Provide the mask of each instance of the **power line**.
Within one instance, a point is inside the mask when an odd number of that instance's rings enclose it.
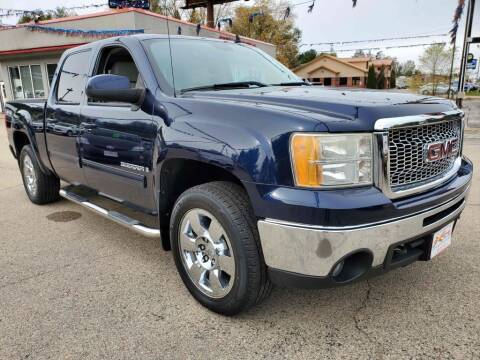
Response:
[[[433,43],[412,44],[404,45],[389,46],[373,47],[362,48],[340,49],[334,49],[334,52],[351,52],[360,51],[378,50],[389,49],[404,48],[419,47],[424,46],[441,45],[445,46],[447,42],[435,42]],[[320,52],[330,52],[330,50],[317,50]]]
[[[437,34],[419,35],[407,36],[397,37],[383,38],[363,40],[343,41],[330,42],[326,42],[310,43],[302,44],[299,46],[305,46],[328,45],[341,45],[361,43],[376,42],[380,42],[396,40],[400,40],[417,39],[435,37],[447,36],[449,33],[444,33],[442,34]]]
[[[31,10],[19,9],[14,9],[0,8],[0,17],[20,16],[27,15],[36,15],[40,13],[47,14],[53,14],[56,10],[52,9],[48,9],[44,10],[40,9]],[[82,5],[67,7],[60,7],[63,9],[70,11],[80,10],[90,8],[97,8],[101,7],[108,6],[108,3],[91,3],[93,4]]]

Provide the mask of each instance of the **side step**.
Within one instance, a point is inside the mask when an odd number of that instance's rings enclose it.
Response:
[[[65,189],[60,189],[59,194],[64,198],[82,206],[98,214],[119,224],[128,228],[144,236],[152,238],[160,238],[160,230],[158,229],[148,227],[138,221],[116,211],[108,210],[95,204],[91,202],[87,199]]]

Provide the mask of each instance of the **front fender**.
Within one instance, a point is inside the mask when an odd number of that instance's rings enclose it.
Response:
[[[231,173],[241,181],[246,181],[266,183],[278,183],[275,168],[275,157],[268,139],[247,129],[218,124],[213,122],[176,122],[173,126],[163,128],[165,143],[165,159],[182,158],[201,162],[221,168]]]

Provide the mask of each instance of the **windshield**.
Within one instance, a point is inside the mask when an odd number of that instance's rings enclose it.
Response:
[[[212,86],[216,84],[243,83],[243,87],[248,83],[267,84],[279,84],[302,81],[300,78],[280,63],[262,51],[245,44],[226,41],[215,41],[191,39],[171,38],[173,77],[168,48],[168,39],[153,39],[145,41],[146,47],[156,72],[178,93],[192,88]]]

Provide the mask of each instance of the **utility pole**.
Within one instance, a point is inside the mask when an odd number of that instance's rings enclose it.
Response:
[[[185,6],[182,7],[182,9],[189,9],[202,8],[202,7],[207,9],[207,21],[206,25],[210,28],[215,28],[214,11],[214,5],[217,5],[231,2],[239,0],[185,0]]]
[[[480,63],[477,62],[477,74],[475,80],[476,81],[478,81],[480,72]],[[477,48],[480,48],[480,45],[477,45]]]
[[[449,85],[447,95],[447,97],[449,100],[452,92],[451,86],[452,88],[453,72],[454,62],[455,58],[456,46],[456,40],[455,43],[453,45],[452,54],[450,71],[449,78]],[[453,96],[452,97],[453,99]]]
[[[469,0],[468,4],[465,31],[463,48],[462,55],[457,92],[457,106],[462,107],[464,95],[465,74],[466,72],[467,59],[469,51],[469,45],[472,40],[471,37],[473,18],[474,11],[475,5],[475,0]]]

